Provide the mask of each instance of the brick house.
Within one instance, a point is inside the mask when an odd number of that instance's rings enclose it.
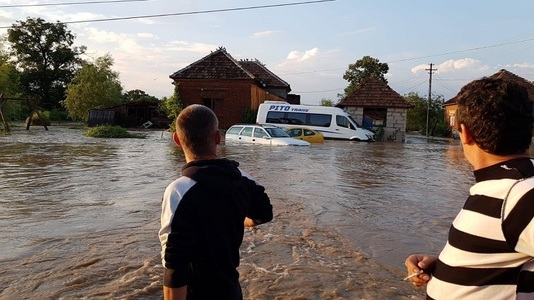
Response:
[[[523,86],[527,89],[529,96],[530,101],[534,103],[534,83],[523,78],[515,74],[504,69],[502,69],[488,78],[495,78],[514,81]],[[456,121],[457,100],[456,96],[443,103],[445,110],[445,115],[446,121],[452,129],[453,135],[458,131],[458,127]]]
[[[393,141],[404,142],[406,133],[407,109],[414,107],[399,94],[393,90],[384,82],[377,78],[372,77],[356,88],[353,92],[342,99],[337,105],[346,111],[359,123],[364,127],[369,128],[375,131],[381,128],[384,130],[384,140]]]
[[[270,71],[259,60],[235,60],[222,46],[206,56],[169,76],[178,87],[180,98],[184,107],[193,104],[201,104],[211,108],[218,117],[221,129],[226,129],[234,124],[243,122],[243,117],[247,110],[257,110],[260,104],[267,100],[276,101],[300,102],[299,96],[288,94],[291,90],[290,85]]]

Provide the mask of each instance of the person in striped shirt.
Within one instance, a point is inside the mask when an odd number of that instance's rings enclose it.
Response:
[[[533,126],[532,104],[529,100],[527,89],[514,82],[500,79],[483,78],[465,85],[457,96],[458,105],[457,116],[460,137],[465,157],[473,167],[476,184],[470,188],[469,197],[451,225],[446,245],[439,255],[412,254],[404,262],[409,275],[416,273],[410,280],[415,286],[426,286],[427,299],[534,299],[534,160],[530,159],[528,150],[531,143]]]

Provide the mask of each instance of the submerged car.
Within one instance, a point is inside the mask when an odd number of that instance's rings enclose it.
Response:
[[[309,146],[310,143],[302,140],[298,140],[291,137],[282,129],[278,127],[270,125],[246,124],[237,124],[232,126],[226,131],[225,138],[226,143],[238,142],[247,143],[278,146],[278,145],[299,146]]]
[[[299,127],[292,127],[285,130],[288,135],[296,139],[304,140],[310,143],[322,143],[324,142],[324,138],[323,134],[317,131],[311,129]]]

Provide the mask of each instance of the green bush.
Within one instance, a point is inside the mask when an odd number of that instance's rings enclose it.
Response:
[[[49,117],[50,121],[56,122],[61,121],[66,121],[70,120],[67,111],[59,109],[51,109],[49,113]]]
[[[93,127],[83,134],[88,137],[103,138],[145,138],[145,136],[141,134],[132,134],[127,131],[123,128],[119,126],[102,125],[102,126]]]
[[[256,122],[257,110],[256,110],[249,108],[245,108],[245,109],[241,117],[241,122],[244,123],[248,123],[252,124]]]
[[[51,125],[50,124],[49,112],[47,112],[39,111],[39,113],[35,112],[32,115],[31,125],[47,126]],[[25,122],[28,124],[29,120],[30,117],[28,117]]]

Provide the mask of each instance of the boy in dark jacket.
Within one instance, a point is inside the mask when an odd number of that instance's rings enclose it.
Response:
[[[221,139],[217,118],[211,109],[201,105],[192,105],[185,108],[176,119],[176,132],[173,136],[174,140],[184,151],[186,163],[182,168],[182,176],[170,184],[165,191],[162,204],[161,225],[159,236],[162,247],[162,261],[164,268],[164,299],[243,299],[237,269],[239,265],[239,249],[243,239],[244,228],[258,225],[273,220],[272,206],[264,188],[238,168],[238,163],[231,160],[218,158],[216,152]]]

